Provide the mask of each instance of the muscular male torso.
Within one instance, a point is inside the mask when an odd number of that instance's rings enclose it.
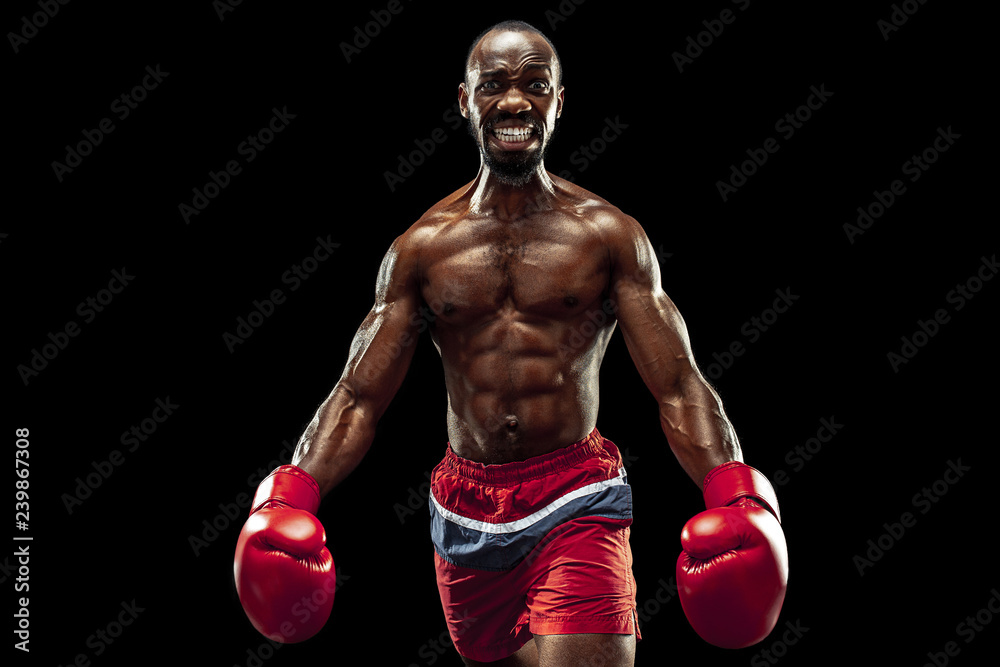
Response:
[[[598,378],[601,362],[616,322],[609,290],[613,262],[611,248],[622,213],[600,198],[550,173],[556,191],[540,206],[529,206],[525,214],[507,219],[492,212],[470,213],[470,187],[464,188],[432,207],[410,231],[417,242],[418,279],[423,300],[435,314],[429,331],[443,361],[449,401],[448,431],[451,448],[463,458],[489,464],[521,460],[558,449],[585,437],[596,425],[599,399]]]

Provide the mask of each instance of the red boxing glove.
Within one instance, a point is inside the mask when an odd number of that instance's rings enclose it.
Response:
[[[252,503],[250,515],[239,536],[234,562],[235,583],[241,604],[254,627],[270,639],[285,643],[300,642],[312,637],[324,626],[332,610],[336,578],[331,554],[326,546],[325,529],[314,515],[320,504],[319,486],[311,475],[294,465],[283,465],[275,469],[259,486]]]
[[[733,461],[716,467],[709,472],[704,482],[704,496],[707,509],[686,522],[681,534],[682,552],[678,560],[676,573],[681,604],[687,618],[698,635],[708,643],[724,648],[742,648],[761,642],[775,626],[785,595],[788,571],[787,545],[780,524],[777,500],[771,485],[762,473],[740,462]]]

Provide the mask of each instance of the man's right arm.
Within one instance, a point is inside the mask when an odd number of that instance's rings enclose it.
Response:
[[[319,633],[331,614],[336,586],[336,573],[323,526],[315,515],[321,499],[353,470],[370,447],[377,422],[401,384],[411,359],[420,327],[418,305],[420,297],[415,258],[405,234],[393,242],[379,270],[375,304],[354,338],[345,370],[328,398],[323,402],[299,442],[291,465],[277,467],[259,486],[253,500],[250,515],[237,542],[234,560],[234,577],[239,598],[250,622],[264,635],[277,642],[299,642]],[[316,601],[316,591],[326,592],[325,600],[303,619],[299,613],[303,598]]]
[[[310,474],[319,484],[321,496],[325,495],[343,480],[360,462],[372,443],[376,425],[401,385],[411,361],[421,327],[419,309],[421,300],[415,253],[408,233],[396,239],[383,259],[377,279],[375,303],[354,337],[345,369],[329,396],[321,404],[298,442],[292,462]]]

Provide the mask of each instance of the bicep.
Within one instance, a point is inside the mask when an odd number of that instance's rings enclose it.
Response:
[[[660,398],[676,393],[686,379],[698,376],[686,325],[677,307],[662,288],[658,263],[650,242],[638,224],[633,221],[626,229],[627,236],[615,249],[612,276],[612,288],[618,322],[630,354],[643,380],[655,397]]]
[[[341,381],[354,395],[358,403],[373,411],[376,419],[382,414],[401,385],[412,359],[420,331],[420,296],[412,260],[401,250],[398,238],[383,260],[377,281],[375,303],[361,324],[352,341],[348,360]]]

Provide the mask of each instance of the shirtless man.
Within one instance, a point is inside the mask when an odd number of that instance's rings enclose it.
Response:
[[[740,445],[718,397],[696,367],[683,319],[662,288],[653,248],[638,222],[603,199],[544,170],[543,156],[564,103],[561,63],[549,40],[529,25],[508,21],[485,32],[472,47],[457,98],[482,154],[477,177],[435,205],[391,244],[378,273],[375,304],[355,336],[344,372],[302,436],[291,465],[278,468],[260,486],[236,550],[235,573],[243,607],[258,630],[279,641],[301,641],[321,629],[331,611],[333,567],[322,527],[314,516],[320,500],[357,466],[372,443],[376,425],[403,381],[420,332],[427,328],[445,366],[449,446],[432,477],[431,514],[438,584],[452,639],[467,665],[633,665],[636,644],[635,591],[628,540],[632,500],[617,447],[597,432],[599,368],[611,335],[619,324],[634,363],[657,401],[665,438],[683,469],[703,491],[708,508],[685,525],[677,576],[684,610],[700,635],[717,646],[744,646],[763,640],[775,623],[784,593],[788,567],[776,500],[765,477],[742,462]],[[289,612],[309,597],[323,608],[304,621]]]

